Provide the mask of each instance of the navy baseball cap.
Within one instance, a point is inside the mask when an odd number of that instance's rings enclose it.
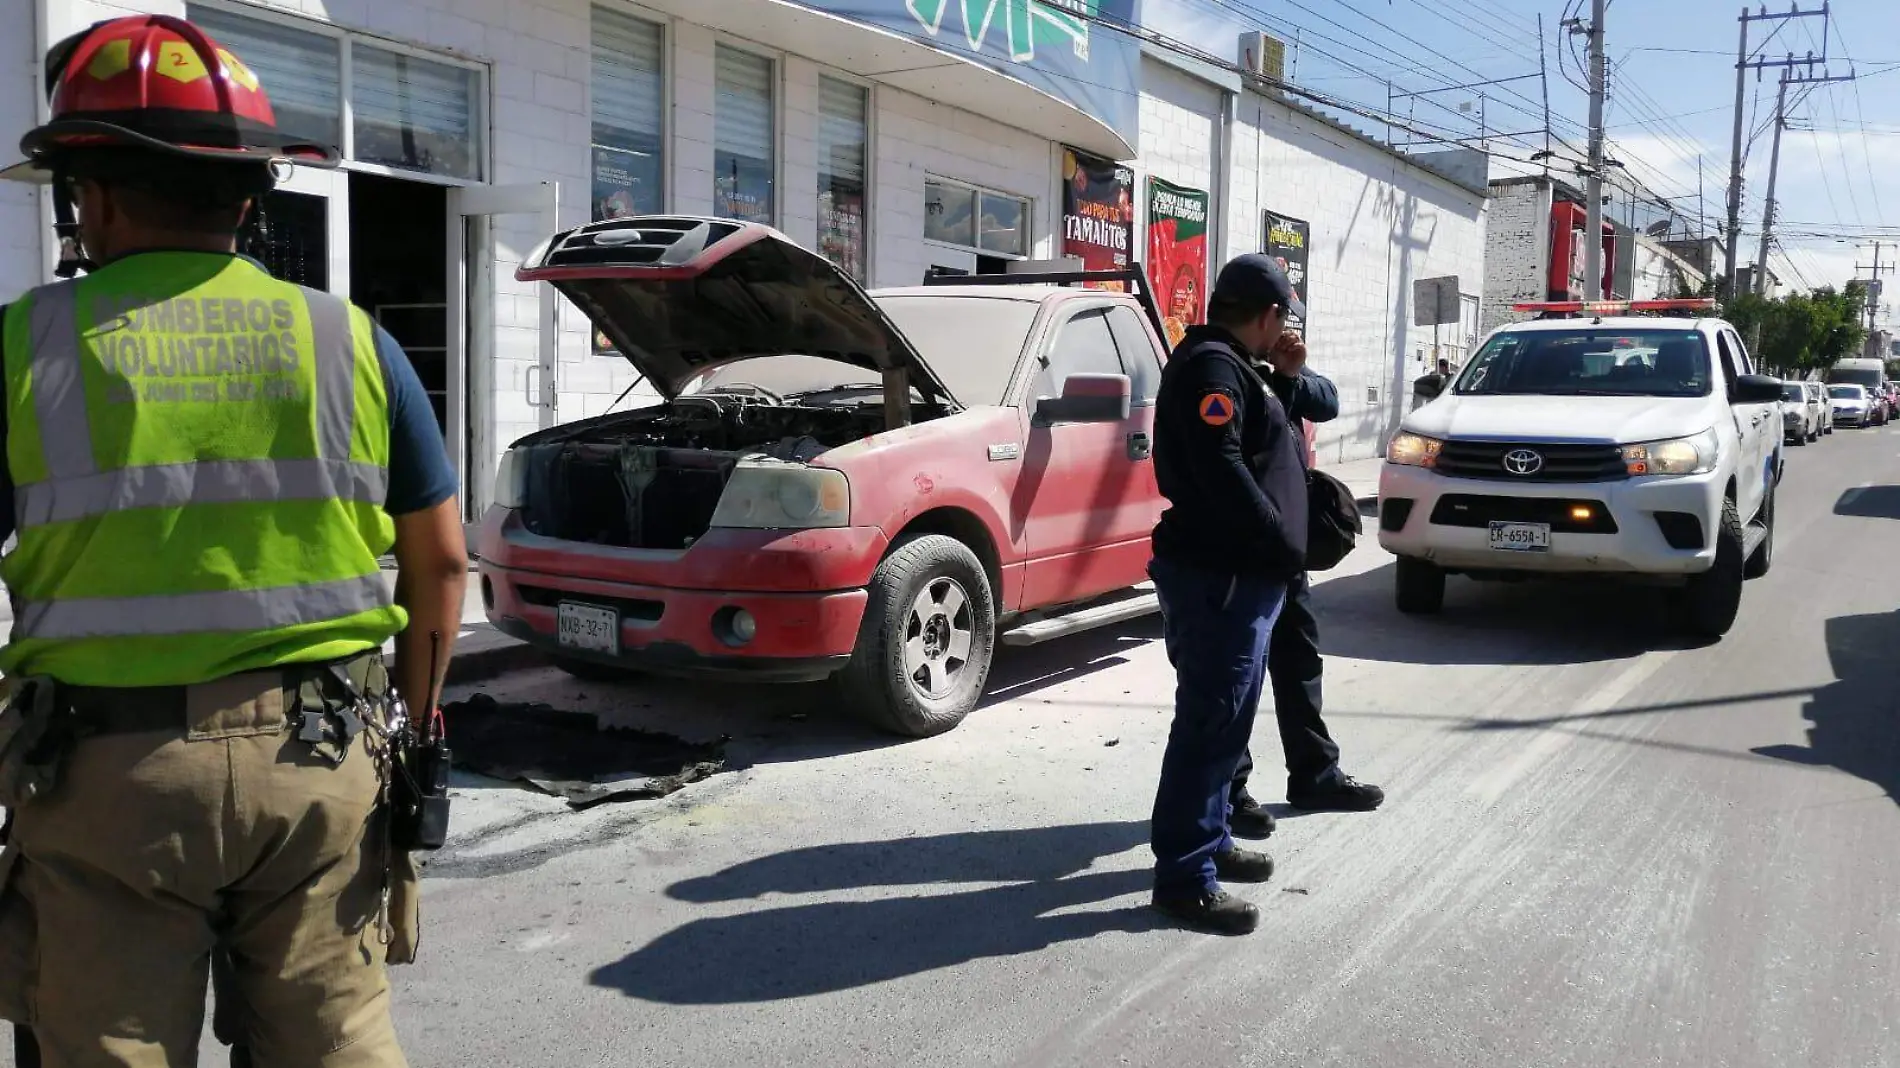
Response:
[[[1306,308],[1298,297],[1286,272],[1278,260],[1260,253],[1238,256],[1223,266],[1218,275],[1211,295],[1213,300],[1251,306],[1279,305],[1290,316],[1305,319]]]

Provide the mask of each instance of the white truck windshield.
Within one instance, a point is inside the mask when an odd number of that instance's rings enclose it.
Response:
[[[1470,395],[1647,396],[1670,397],[1708,396],[1712,387],[1711,361],[1703,336],[1696,330],[1637,331],[1582,327],[1575,330],[1528,330],[1497,334],[1475,355],[1454,387],[1454,393]]]

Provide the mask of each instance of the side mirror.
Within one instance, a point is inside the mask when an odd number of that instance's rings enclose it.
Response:
[[[1128,418],[1131,408],[1132,383],[1129,376],[1120,374],[1085,374],[1070,375],[1063,381],[1060,396],[1038,398],[1035,408],[1035,419],[1038,424],[1119,422]]]
[[[1781,379],[1763,375],[1742,375],[1738,377],[1735,389],[1730,399],[1732,404],[1758,404],[1779,403],[1782,399],[1785,386]]]

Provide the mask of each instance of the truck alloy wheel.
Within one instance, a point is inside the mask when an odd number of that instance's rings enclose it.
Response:
[[[852,658],[838,678],[853,712],[880,729],[911,737],[926,737],[952,729],[975,707],[987,679],[996,641],[994,601],[988,578],[979,560],[968,547],[948,535],[925,534],[902,538],[880,564],[869,585],[867,605]]]

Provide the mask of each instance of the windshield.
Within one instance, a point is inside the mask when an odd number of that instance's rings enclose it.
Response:
[[[873,297],[960,403],[966,406],[1002,405],[1041,303],[1003,297],[969,296],[897,295]]]
[[[1673,397],[1708,396],[1712,387],[1711,366],[1706,344],[1699,332],[1679,330],[1637,331],[1582,327],[1574,330],[1536,330],[1497,334],[1477,353],[1458,380],[1453,392],[1472,395],[1641,396]]]
[[[1882,372],[1871,368],[1834,368],[1829,373],[1829,382],[1849,383],[1872,387],[1880,384]]]
[[[1040,304],[1035,302],[981,297],[902,296],[876,299],[959,403],[965,406],[1001,405]],[[835,360],[805,355],[780,355],[742,360],[702,375],[686,387],[685,393],[763,390],[777,397],[811,403],[858,404],[882,394],[882,384],[867,370]],[[913,389],[913,397],[921,400],[921,393]]]
[[[1828,392],[1830,397],[1836,399],[1852,399],[1856,400],[1864,398],[1864,391],[1862,387],[1854,385],[1834,385],[1829,387]]]
[[[1784,399],[1790,401],[1805,402],[1807,398],[1805,389],[1801,386],[1797,384],[1791,384],[1784,387]]]

